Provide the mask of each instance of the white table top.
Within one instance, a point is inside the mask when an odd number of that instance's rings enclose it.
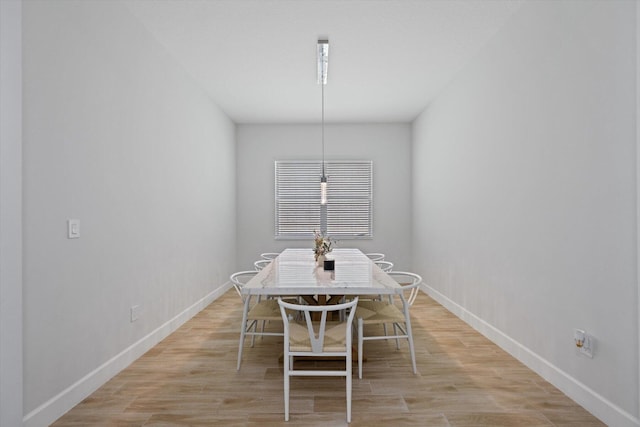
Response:
[[[243,287],[242,292],[249,295],[314,295],[318,294],[337,295],[382,294],[394,294],[400,290],[400,285],[378,267],[365,255],[359,249],[338,248],[328,254],[326,258],[335,260],[335,271],[326,271],[321,267],[316,266],[313,250],[309,249],[286,249],[266,267],[262,270]]]

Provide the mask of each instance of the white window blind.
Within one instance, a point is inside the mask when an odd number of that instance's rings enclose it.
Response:
[[[326,209],[326,233],[333,238],[372,238],[372,161],[360,161],[325,161],[325,173],[328,182],[327,187],[328,202],[324,207],[320,205],[320,180],[322,173],[322,161],[275,161],[275,238],[308,238],[313,236],[314,230],[321,230],[323,209]]]

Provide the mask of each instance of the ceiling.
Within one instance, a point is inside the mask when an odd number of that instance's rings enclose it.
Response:
[[[479,51],[521,4],[520,0],[195,0],[124,0],[130,11],[171,54],[235,123],[315,123],[321,120],[321,89],[316,80],[316,43],[319,38],[327,37],[330,43],[328,81],[325,87],[325,118],[327,122],[409,122],[417,116],[465,64]]]

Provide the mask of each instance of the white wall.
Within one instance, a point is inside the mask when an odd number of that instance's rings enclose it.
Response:
[[[235,266],[235,166],[234,125],[118,2],[94,1],[24,2],[24,315],[25,371],[24,400],[27,425],[47,425],[177,326],[221,290]],[[72,240],[66,238],[66,219],[81,219],[81,238]],[[140,305],[140,318],[130,323],[130,307]]]
[[[22,109],[22,66],[21,56],[22,10],[21,2],[17,0],[0,1],[0,426],[17,426],[21,424],[23,412],[22,385],[22,366],[22,201],[21,197],[22,151],[21,113]]]
[[[609,425],[638,425],[638,321],[636,229],[636,3],[631,1],[563,2],[527,2],[494,39],[414,123],[413,166],[413,195],[414,267],[426,278],[431,294],[547,378]],[[573,328],[583,328],[597,339],[593,360],[578,354],[573,343]]]
[[[370,240],[343,240],[338,243],[340,247],[356,247],[369,252],[383,252],[387,254],[387,258],[396,264],[397,269],[408,269],[411,263],[410,248],[410,162],[411,128],[409,124],[335,124],[325,126],[325,160],[348,160],[363,159],[373,161],[374,210],[373,215],[373,228],[374,238]],[[312,241],[275,240],[274,187],[274,160],[321,160],[321,128],[317,125],[238,125],[237,130],[237,155],[238,269],[250,269],[261,252],[280,251],[287,247],[312,247]]]

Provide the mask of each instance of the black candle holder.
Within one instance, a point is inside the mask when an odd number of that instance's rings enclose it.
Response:
[[[335,260],[331,259],[332,260],[325,259],[324,262],[323,269],[329,271],[333,271],[335,268]]]

